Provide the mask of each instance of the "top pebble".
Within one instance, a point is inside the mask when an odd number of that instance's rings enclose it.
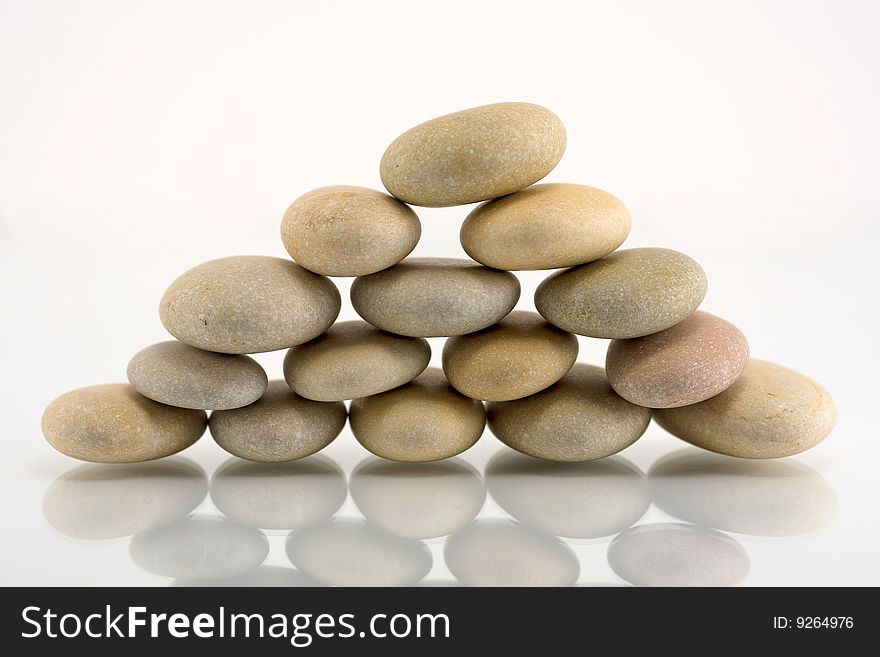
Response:
[[[544,178],[560,160],[566,147],[566,132],[561,120],[547,109],[537,105],[513,102],[481,106],[442,116],[416,126],[395,139],[385,152],[380,165],[380,176],[386,189],[400,200],[417,206],[442,207],[467,204],[495,198],[521,190]]]

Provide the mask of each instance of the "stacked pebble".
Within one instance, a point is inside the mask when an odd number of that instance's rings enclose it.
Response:
[[[567,141],[561,120],[545,108],[525,103],[500,103],[466,110],[428,121],[404,133],[387,148],[380,165],[381,180],[391,195],[362,187],[338,186],[316,189],[295,200],[282,219],[281,240],[294,261],[264,256],[230,256],[195,266],[172,283],[159,303],[161,323],[177,340],[146,347],[128,364],[129,383],[85,388],[60,396],[44,411],[44,436],[57,450],[81,460],[121,463],[161,458],[190,446],[208,427],[219,446],[238,457],[261,462],[291,461],[315,453],[337,438],[346,421],[345,400],[350,400],[350,424],[355,437],[369,452],[395,461],[420,462],[452,457],[474,445],[487,425],[502,442],[523,453],[552,461],[585,461],[613,455],[641,438],[651,419],[681,439],[715,452],[746,458],[781,458],[810,448],[829,435],[837,414],[826,390],[797,372],[749,357],[747,338],[731,323],[697,309],[708,290],[705,271],[685,254],[662,248],[618,249],[630,233],[631,217],[620,199],[594,187],[565,183],[538,184],[560,161]],[[421,223],[410,205],[439,207],[479,202],[461,226],[461,244],[472,260],[408,257],[420,239]],[[557,269],[535,291],[535,312],[514,311],[521,289],[512,271]],[[577,335],[611,339],[605,368],[577,363]],[[364,321],[334,323],[340,311],[340,294],[328,276],[357,276],[351,287],[351,304]],[[250,354],[288,348],[281,380],[271,381]],[[428,337],[446,337],[441,369],[429,368]]]

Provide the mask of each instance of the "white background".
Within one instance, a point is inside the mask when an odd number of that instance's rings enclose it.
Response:
[[[880,584],[877,518],[877,310],[880,149],[880,4],[848,1],[682,2],[305,2],[0,0],[0,321],[2,431],[0,583],[162,584],[167,581],[132,564],[124,540],[92,543],[69,539],[50,527],[43,515],[43,495],[54,479],[77,465],[47,446],[39,431],[39,415],[50,400],[69,389],[124,379],[127,360],[141,347],[166,338],[156,308],[164,288],[182,271],[207,259],[234,254],[286,255],[279,239],[280,217],[293,198],[319,185],[348,184],[381,188],[377,167],[384,149],[397,134],[428,118],[484,103],[515,100],[544,104],[560,116],[569,132],[567,154],[546,180],[587,183],[617,194],[632,211],[633,231],[625,246],[657,245],[683,250],[704,265],[711,285],[703,307],[734,322],[748,335],[753,354],[809,374],[829,389],[839,405],[839,426],[825,443],[796,459],[831,486],[835,514],[823,527],[791,540],[739,537],[752,562],[745,584]],[[457,230],[469,208],[417,209],[424,230],[415,255],[463,257]],[[682,445],[655,426],[623,455],[643,469]],[[575,544],[583,582],[618,580],[605,561],[605,544]],[[347,430],[327,452],[347,471],[366,456]],[[225,457],[208,436],[185,454],[210,473]],[[465,458],[479,468],[499,447],[489,432]],[[520,308],[529,308],[542,273],[523,273]],[[603,362],[604,341],[582,339],[581,361]],[[433,545],[432,581],[450,580],[439,544]],[[258,357],[274,379],[280,376],[280,353]],[[268,563],[286,564],[281,537],[274,536]],[[346,298],[350,279],[336,279],[344,298],[341,320],[355,318]],[[641,523],[669,519],[653,506]],[[482,515],[506,516],[490,498]],[[350,498],[340,513],[358,515]]]

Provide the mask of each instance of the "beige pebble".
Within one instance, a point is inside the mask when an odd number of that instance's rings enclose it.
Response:
[[[429,367],[425,372],[408,384],[380,394],[352,401],[350,411],[351,428],[358,441],[373,454],[391,460],[409,462],[426,462],[452,457],[468,449],[480,438],[487,420],[483,403],[463,396],[448,383],[441,370]]]
[[[619,199],[605,191],[584,185],[564,183],[538,184],[515,193],[483,203],[470,213],[461,227],[460,238],[464,250],[475,260],[488,266],[506,270],[537,270],[569,267],[590,262],[610,254],[624,242],[630,232],[631,220],[627,209]]]
[[[459,392],[475,399],[491,401],[506,401],[531,395],[553,384],[569,371],[577,358],[578,344],[576,337],[548,323],[536,313],[515,310],[498,323],[479,332],[448,338],[443,349],[443,369],[449,381]]]
[[[165,405],[144,397],[130,384],[106,384],[79,389],[61,395],[47,407],[42,417],[42,431],[49,444],[62,453],[80,460],[101,463],[132,463],[165,457],[187,448],[200,438],[206,428],[206,414],[203,410],[184,409]]]
[[[706,312],[696,311],[686,319],[667,329],[644,337],[611,341],[607,352],[606,370],[609,381],[616,392],[629,401],[649,408],[668,408],[693,404],[717,395],[730,386],[741,373],[749,359],[749,345],[743,333],[729,322]]]
[[[164,294],[160,304],[160,319],[167,330],[180,341],[204,350],[237,354],[273,351],[305,342],[323,333],[337,317],[341,303],[339,292],[330,280],[311,272],[288,260],[265,256],[234,256],[210,261],[194,267],[175,280]]]
[[[566,145],[566,132],[560,119],[546,108],[528,103],[508,102],[477,107],[442,116],[418,125],[398,137],[387,149],[381,160],[380,173],[383,184],[396,198],[420,206],[439,207],[466,204],[498,197],[523,189],[545,177],[561,159]]]
[[[634,405],[617,395],[608,383],[603,368],[578,362],[559,382],[540,392],[525,398],[504,402],[488,403],[488,418],[490,430],[504,443],[516,450],[528,455],[553,461],[574,462],[587,461],[612,455],[633,444],[646,431],[651,415],[650,410]]]
[[[369,396],[397,387],[412,380],[426,368],[430,359],[430,347],[425,339],[398,335],[379,330],[362,320],[336,323],[322,335],[309,342],[290,349],[284,360],[284,376],[289,386],[298,394],[305,398],[320,401],[337,401]]]
[[[410,258],[390,268],[374,274],[356,279],[351,288],[351,301],[358,314],[371,324],[381,329],[402,335],[422,337],[443,337],[470,333],[487,327],[499,321],[512,310],[519,298],[520,286],[515,276],[508,272],[486,268],[470,260],[437,258]]]
[[[218,445],[235,456],[258,462],[277,462],[290,461],[308,456],[324,448],[338,436],[344,426],[346,417],[345,405],[341,402],[318,402],[305,399],[293,393],[284,381],[271,381],[264,396],[254,404],[238,409],[213,412],[209,423],[211,434]]]
[[[216,353],[198,349],[177,341],[167,341],[149,346],[137,353],[128,364],[127,373],[130,383],[143,395],[159,402],[177,407],[210,410],[219,410],[235,408],[247,405],[259,399],[265,390],[268,382],[265,372],[257,362],[248,356]]]
[[[829,435],[836,421],[836,407],[829,393],[813,380],[788,368],[761,360],[751,359],[736,382],[719,395],[693,405],[657,410],[653,414],[658,424],[674,435],[699,447],[731,456],[760,459],[785,457],[800,453],[816,445]]]
[[[382,192],[357,186],[331,186],[313,190],[296,199],[288,209],[282,221],[281,234],[284,246],[297,263],[310,271],[327,276],[360,276],[380,271],[402,260],[415,248],[421,233],[421,225],[415,212],[408,205]]]
[[[694,260],[679,252],[661,248],[637,248],[619,251],[591,263],[554,273],[541,283],[535,293],[535,304],[538,312],[554,325],[577,334],[600,338],[624,339],[643,336],[666,329],[685,319],[699,306],[707,291],[707,281],[704,271]]]

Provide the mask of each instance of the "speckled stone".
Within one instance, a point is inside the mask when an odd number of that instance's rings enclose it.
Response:
[[[386,391],[411,381],[427,367],[431,353],[428,343],[424,338],[407,337],[382,331],[363,321],[350,321],[334,324],[326,333],[309,342],[291,349],[285,357],[283,369],[286,381],[295,392],[305,398],[320,401],[338,401],[364,397]]]
[[[62,453],[80,460],[101,463],[131,463],[156,459],[176,453],[192,445],[205,431],[206,415],[202,410],[182,409],[158,403],[143,396],[130,384],[106,384],[79,389],[61,395],[47,407],[42,417],[42,431],[49,444]]]
[[[476,107],[440,117],[421,124],[405,132],[388,147],[381,161],[380,174],[384,186],[399,199],[420,206],[439,207],[466,204],[498,197],[523,189],[545,177],[561,159],[566,145],[565,129],[559,118],[547,109],[533,104],[512,102]]]
[[[422,337],[442,337],[465,334],[483,329],[499,321],[512,310],[519,298],[521,285],[512,273],[486,268],[470,260],[435,258],[410,258],[390,268],[355,280],[351,288],[351,302],[360,316],[378,328],[402,335]]]
[[[298,264],[313,272],[328,276],[360,276],[380,271],[402,260],[415,248],[421,234],[421,225],[415,212],[408,205],[382,192],[357,186],[331,186],[313,190],[296,199],[288,209],[282,220],[281,235],[285,248]]]
[[[688,256],[672,250],[659,248],[638,248],[619,251],[590,263],[552,274],[540,284],[535,293],[535,302],[538,312],[554,325],[577,334],[600,338],[624,339],[643,336],[666,329],[685,319],[699,306],[707,291],[707,279],[701,267]]]
[[[670,328],[644,337],[611,341],[606,356],[606,371],[610,383],[619,395],[636,404],[652,408],[668,408],[697,403],[723,392],[738,378],[749,359],[749,348],[747,340],[740,330],[727,321],[703,311],[696,311],[686,319]]]
[[[764,361],[751,359],[736,382],[719,395],[693,405],[657,410],[653,414],[658,424],[674,435],[699,447],[731,456],[760,459],[785,457],[800,453],[816,445],[829,435],[836,421],[836,407],[829,393],[818,384],[807,377],[785,367]]]
[[[463,248],[474,260],[488,266],[506,270],[537,270],[569,267],[590,262],[610,254],[624,242],[630,232],[631,220],[627,209],[619,199],[605,191],[584,185],[564,183],[538,184],[510,195],[483,203],[470,213],[461,227],[460,237]]]
[[[548,323],[536,313],[515,310],[495,325],[478,332],[449,338],[445,343],[442,360],[444,372],[450,382],[459,392],[475,399],[494,401],[506,401],[531,395],[553,384],[569,371],[577,358],[578,342],[575,336]]]
[[[159,402],[177,407],[210,410],[219,410],[236,408],[250,404],[260,398],[267,386],[267,377],[261,366],[253,359],[243,355],[222,354],[201,350],[177,341],[167,341],[149,346],[137,353],[130,361],[127,370],[127,375],[130,382],[142,395]]]
[[[287,348],[307,341],[323,333],[336,320],[341,304],[339,292],[330,280],[311,272],[288,260],[265,256],[234,256],[210,261],[194,267],[175,280],[164,294],[160,304],[160,319],[167,330],[180,341],[204,350],[238,354],[264,352]]]
[[[481,402],[463,396],[449,384],[440,369],[429,368],[412,382],[390,391],[352,401],[350,411],[351,428],[358,441],[373,454],[391,460],[409,462],[427,462],[454,456],[469,448],[480,438],[486,423],[485,409]]]
[[[633,444],[646,431],[651,415],[650,410],[634,405],[617,395],[608,383],[603,369],[578,362],[559,382],[540,392],[525,398],[504,402],[488,403],[488,418],[490,430],[503,442],[514,449],[528,455],[553,461],[574,462],[587,461],[612,455]]]
[[[209,425],[211,434],[218,445],[235,456],[257,462],[277,462],[290,461],[308,456],[324,448],[338,436],[345,424],[346,412],[343,402],[318,402],[305,399],[293,393],[284,381],[271,381],[264,396],[254,404],[238,409],[212,412]]]

